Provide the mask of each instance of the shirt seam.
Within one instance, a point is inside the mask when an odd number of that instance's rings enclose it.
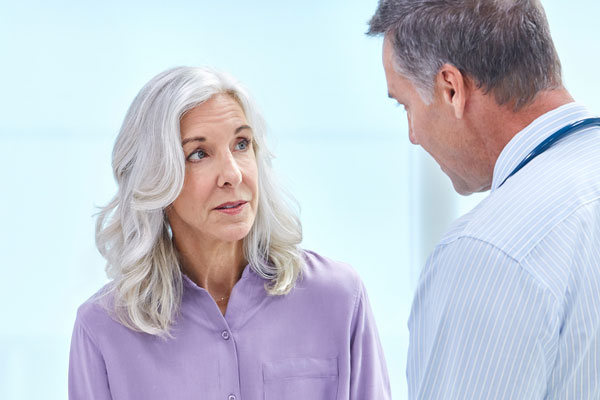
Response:
[[[597,201],[600,201],[600,195],[597,195],[592,198],[582,202],[576,206],[573,210],[557,221],[550,227],[544,230],[545,231],[538,240],[533,243],[525,253],[518,258],[508,253],[508,252],[492,242],[482,238],[475,234],[465,232],[473,225],[475,225],[479,222],[476,217],[467,222],[462,230],[456,234],[454,238],[443,238],[440,242],[438,246],[444,245],[448,245],[462,238],[469,238],[486,243],[496,248],[506,255],[520,264],[538,247],[541,242],[547,238],[547,236],[554,232],[558,226],[564,223],[567,219],[571,217],[581,209]]]
[[[492,251],[496,251],[504,256],[519,271],[524,274],[525,279],[532,283],[548,301],[549,308],[546,314],[550,319],[548,323],[557,325],[559,323],[561,310],[560,304],[560,300],[546,284],[539,279],[523,266],[523,262],[518,260],[496,245],[483,239],[470,235],[461,235],[450,242],[436,247],[434,253],[458,241],[458,239],[465,239],[482,244],[489,247]],[[558,358],[558,353],[554,354],[554,358],[550,358],[552,349],[548,350],[549,337],[545,334],[542,338],[542,347],[545,356],[549,362],[548,366],[553,366]],[[435,259],[440,259],[438,254]],[[547,380],[547,374],[543,377]]]
[[[361,301],[361,293],[364,291],[363,286],[360,279],[358,275],[356,273],[355,278],[356,286],[354,298],[354,305],[352,315],[351,323],[353,326],[357,318],[358,311],[359,305]]]
[[[104,366],[104,372],[108,386],[108,389],[111,399],[113,398],[113,394],[111,390],[110,379],[109,380],[108,369],[106,364],[106,360],[96,340],[90,332],[90,330],[82,318],[77,318],[76,324],[80,324],[79,325],[90,341],[101,359]]]
[[[523,266],[522,259],[521,261],[514,257],[498,246],[493,243],[477,237],[470,235],[465,234],[458,237],[454,239],[454,240],[443,245],[440,245],[445,247],[452,244],[460,239],[469,239],[486,245],[499,252],[511,261],[533,281],[537,287],[545,293],[548,294],[553,301],[555,306],[557,306],[559,300],[553,293],[547,285],[542,282],[534,275],[527,269]]]
[[[102,354],[100,351],[100,347],[97,342],[97,341],[91,333],[91,331],[83,320],[82,318],[78,318],[77,322],[85,333],[89,339],[96,348],[100,354]]]
[[[570,218],[581,209],[586,207],[591,204],[600,200],[600,195],[596,195],[596,196],[592,198],[582,202],[578,205],[570,212],[557,222],[548,229],[546,231],[534,244],[532,244],[528,251],[522,255],[521,260],[522,261],[529,257],[533,250],[535,250],[543,240],[544,240],[552,233],[557,229],[559,225],[563,224],[566,220]]]

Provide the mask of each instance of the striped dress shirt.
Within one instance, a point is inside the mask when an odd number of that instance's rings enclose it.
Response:
[[[582,105],[571,103],[544,114],[515,136],[502,151],[495,166],[491,192],[478,206],[453,224],[432,253],[422,271],[409,319],[410,341],[407,368],[409,398],[417,399],[600,399],[600,129],[596,127],[585,128],[561,140],[501,185],[504,180],[526,155],[545,139],[563,126],[592,115]]]

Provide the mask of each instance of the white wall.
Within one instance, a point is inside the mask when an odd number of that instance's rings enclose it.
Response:
[[[180,64],[211,65],[229,71],[244,82],[260,103],[270,127],[271,144],[277,156],[276,167],[301,204],[306,247],[353,264],[366,282],[388,361],[395,399],[406,398],[404,366],[408,341],[406,326],[414,284],[423,258],[452,217],[472,206],[473,200],[453,195],[448,181],[420,150],[408,144],[405,117],[388,98],[380,60],[381,39],[365,38],[366,22],[376,8],[376,0],[336,0],[289,3],[280,1],[161,1],[0,1],[0,151],[1,194],[0,267],[3,277],[0,283],[0,399],[65,399],[69,340],[77,306],[104,283],[103,262],[93,246],[93,215],[96,206],[106,203],[115,189],[110,169],[110,150],[128,105],[144,83],[161,70]],[[593,23],[599,7],[591,1],[578,1],[576,7],[558,0],[545,2],[563,63],[568,87],[593,109],[600,110],[594,73],[599,55]]]

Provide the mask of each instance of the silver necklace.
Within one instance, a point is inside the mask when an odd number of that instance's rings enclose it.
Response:
[[[215,298],[215,302],[217,302],[217,303],[222,301],[230,297],[229,295],[223,297],[216,299]]]

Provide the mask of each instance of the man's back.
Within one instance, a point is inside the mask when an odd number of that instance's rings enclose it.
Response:
[[[552,147],[499,187],[514,168],[537,144],[562,126],[591,115],[584,108],[575,104],[568,104],[543,115],[514,137],[502,152],[495,166],[491,194],[471,212],[456,222],[434,251],[423,271],[410,318],[411,341],[408,364],[409,391],[412,398],[466,399],[471,398],[558,398],[597,398],[600,394],[600,290],[600,149],[600,128],[580,130]]]

